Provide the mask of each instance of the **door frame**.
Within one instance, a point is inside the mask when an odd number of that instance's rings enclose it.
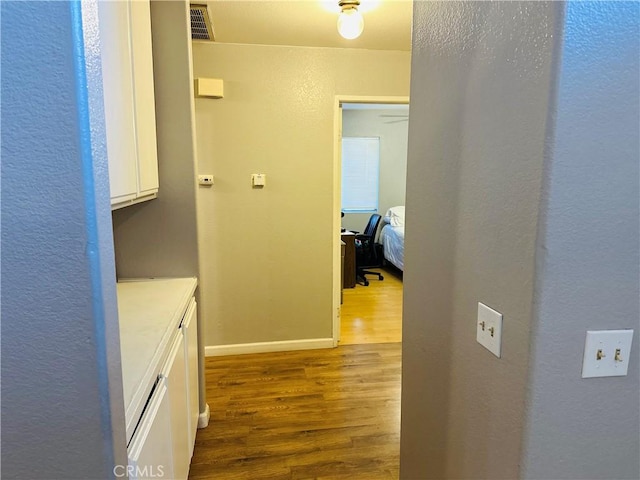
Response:
[[[342,105],[346,103],[365,104],[389,104],[406,105],[410,103],[410,96],[370,96],[336,95],[334,99],[334,124],[333,181],[333,190],[332,194],[333,200],[332,210],[333,218],[333,296],[332,307],[333,317],[332,328],[333,346],[337,347],[340,339],[341,317],[341,306],[340,302],[342,285],[341,280],[341,217],[339,213],[341,209],[341,180],[342,164],[341,151],[342,129]]]

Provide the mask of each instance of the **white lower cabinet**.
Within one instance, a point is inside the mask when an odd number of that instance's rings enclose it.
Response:
[[[197,307],[195,301],[192,297],[180,324],[170,342],[166,359],[160,371],[157,383],[145,408],[128,448],[129,464],[129,475],[131,479],[162,478],[180,480],[187,480],[194,445],[199,413],[197,326]]]
[[[184,341],[181,330],[175,340],[169,357],[161,375],[166,378],[169,395],[171,414],[171,434],[172,453],[174,468],[174,479],[178,480],[187,479],[190,461],[190,449],[188,443],[189,438],[188,431],[187,388]]]
[[[165,379],[160,377],[150,399],[146,410],[129,447],[129,466],[128,473],[130,479],[140,480],[154,478],[174,478],[171,445],[167,440],[171,437],[171,427],[169,398]]]
[[[198,376],[198,339],[196,302],[193,300],[184,319],[182,329],[184,341],[186,364],[187,390],[188,418],[188,433],[190,449],[189,456],[191,458],[195,441],[199,415],[199,399]]]

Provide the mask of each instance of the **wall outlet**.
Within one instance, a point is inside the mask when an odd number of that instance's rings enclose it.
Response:
[[[633,336],[633,329],[627,329],[625,330],[617,330],[587,331],[583,361],[582,378],[606,377],[611,376],[627,376],[630,353]]]
[[[502,314],[479,302],[478,305],[478,312],[476,325],[477,333],[477,342],[481,344],[499,358],[501,357],[502,320],[503,320]]]

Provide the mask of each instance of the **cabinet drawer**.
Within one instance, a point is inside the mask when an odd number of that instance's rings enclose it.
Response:
[[[174,478],[171,443],[167,441],[171,436],[171,428],[170,407],[166,379],[160,377],[158,381],[128,449],[129,465],[129,478],[138,480],[150,478]]]
[[[188,417],[189,458],[193,455],[193,451],[198,423],[199,413],[199,388],[198,357],[198,340],[197,317],[197,305],[194,298],[191,302],[183,321],[182,328],[184,339],[186,366]]]
[[[167,360],[161,374],[166,379],[169,398],[171,425],[171,443],[174,472],[173,480],[187,480],[190,462],[190,451],[188,443],[188,429],[187,387],[184,342],[182,331],[176,331],[176,337]]]

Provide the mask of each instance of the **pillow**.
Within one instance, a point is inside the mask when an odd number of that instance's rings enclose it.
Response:
[[[385,217],[385,221],[393,226],[398,226],[396,227],[404,226],[405,210],[405,206],[395,206],[397,207],[392,207],[386,212]]]

